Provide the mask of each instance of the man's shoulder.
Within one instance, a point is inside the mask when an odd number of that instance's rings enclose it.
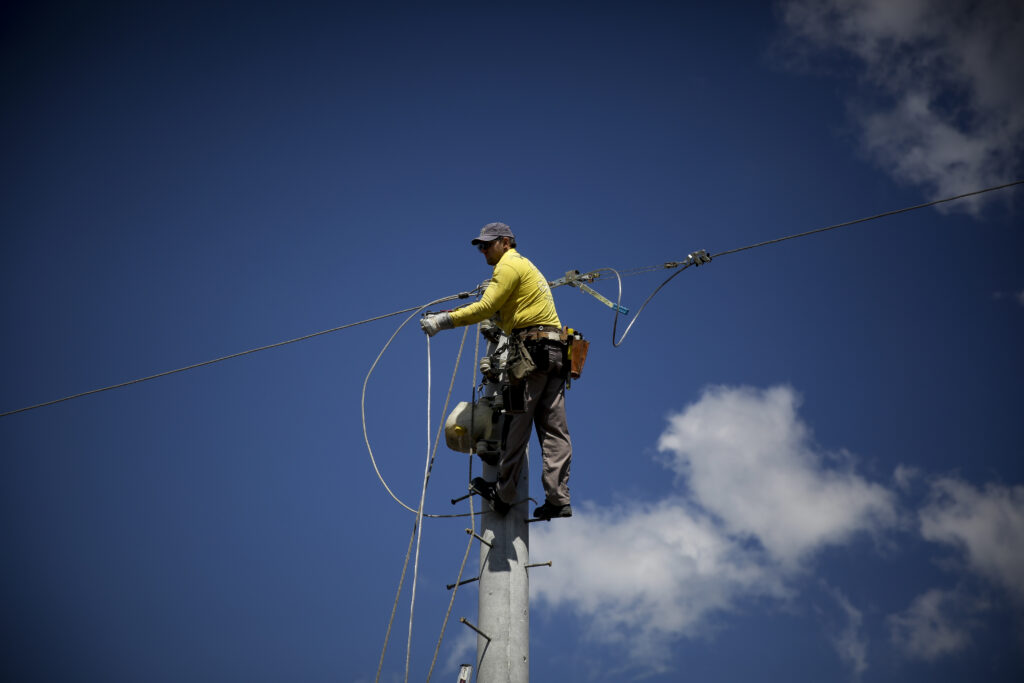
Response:
[[[499,265],[507,262],[508,266],[519,271],[536,270],[536,266],[528,259],[520,253],[514,249],[509,251],[499,263]]]
[[[527,267],[532,266],[528,260],[513,249],[505,253],[494,268],[495,274],[500,269],[514,272],[518,272]]]

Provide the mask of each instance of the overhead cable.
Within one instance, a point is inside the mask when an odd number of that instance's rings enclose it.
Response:
[[[411,654],[411,647],[413,631],[414,611],[418,578],[418,570],[422,532],[423,511],[433,458],[431,452],[431,430],[432,426],[431,409],[431,368],[430,337],[426,336],[427,362],[427,390],[426,413],[427,440],[426,459],[419,505],[417,512],[416,524],[417,528],[409,613],[409,618],[404,681],[408,683]],[[469,328],[466,326],[463,338],[463,344]],[[458,366],[458,360],[455,367],[457,372]],[[454,385],[454,372],[452,380]]]
[[[622,286],[620,273],[613,268],[602,268],[582,276],[594,281],[604,279],[599,274],[607,270],[618,280],[618,297],[614,308],[615,312],[612,331],[612,343],[614,347],[620,346],[646,306],[660,290],[672,280],[691,266],[699,266],[721,257],[782,242],[900,214],[1023,184],[1024,180],[1019,180],[1008,183],[915,205],[888,211],[866,217],[827,226],[719,252],[709,256],[703,249],[689,254],[685,260],[664,263],[659,267],[669,269],[680,268],[656,287],[639,308],[620,338],[616,341],[617,325],[621,308]]]
[[[417,545],[417,564],[414,568],[414,590],[415,588],[415,576],[418,565],[418,546],[419,536],[422,520],[421,511],[419,511],[416,518],[410,538],[402,569],[400,580],[396,592],[395,600],[387,626],[378,667],[376,674],[375,683],[379,682],[392,628],[393,623],[402,591],[410,558],[413,550],[414,540]],[[443,425],[443,421],[439,425],[437,434],[435,438],[432,453],[429,448],[430,408],[430,365],[429,338],[428,340],[428,404],[427,408],[428,416],[428,453],[429,457],[423,490],[425,495],[426,487],[436,454]],[[468,329],[467,327],[463,334],[452,375],[442,414],[446,413],[454,387],[454,383],[461,360],[461,355]],[[470,516],[475,530],[475,522],[473,506],[474,501],[470,500],[470,513],[461,516]],[[413,594],[410,605],[410,635],[412,626],[412,612],[415,599]],[[470,478],[472,478],[472,461],[470,457]],[[408,672],[408,654],[406,664],[406,672]],[[370,459],[373,460],[372,450]],[[389,488],[385,482],[385,489]],[[376,469],[376,461],[373,465]]]
[[[471,534],[468,539],[464,554],[450,598],[448,607],[442,624],[432,660],[425,683],[430,683],[445,634],[447,625],[450,618],[458,588],[462,581],[462,578],[473,543],[476,530],[476,522],[473,497],[469,496],[469,513],[471,525],[470,530]],[[480,326],[478,323],[476,327],[474,354],[474,365],[479,358]],[[467,481],[473,481],[473,471],[474,449],[471,449],[468,459],[468,470]],[[473,403],[476,404],[476,379],[475,374],[471,378],[471,387]],[[475,433],[471,426],[470,434]]]
[[[370,443],[366,418],[366,394],[370,378],[383,356],[399,333],[409,321],[420,312],[433,305],[444,302],[449,299],[439,299],[424,305],[417,309],[399,325],[383,346],[365,376],[361,394],[361,420],[365,443],[373,466],[379,480],[393,500],[408,511],[414,513],[418,513],[417,509],[410,506],[401,500],[389,487],[380,470]],[[429,518],[455,518],[469,516],[465,514],[428,514],[424,513],[423,516]],[[456,362],[456,369],[461,358],[462,345],[460,345],[459,356]],[[463,344],[465,340],[465,332],[464,331]],[[445,409],[447,411],[447,399]],[[449,398],[451,391],[449,387]]]
[[[187,366],[124,382],[1,413],[0,418],[123,387],[210,365],[261,351],[267,350],[410,312],[423,310],[429,306],[470,296],[484,288],[484,283],[471,292],[464,292],[437,300],[424,306],[408,308],[287,340],[247,350]],[[710,258],[716,258],[769,245],[912,211],[1024,184],[1024,179],[886,212],[871,216],[748,245],[716,253]],[[602,268],[581,277],[591,276],[588,281],[598,281],[614,277],[620,282],[620,293],[617,305],[621,305],[621,278],[659,270],[681,268],[658,286],[639,309],[622,337],[615,341],[619,313],[617,310],[613,327],[613,346],[619,346],[650,299],[669,281],[694,263],[683,261],[673,261],[620,271],[610,268]],[[611,274],[605,276],[599,274],[606,271]]]
[[[320,336],[392,317],[413,311],[423,310],[427,306],[463,298],[468,298],[472,292],[465,292],[440,299],[423,306],[412,307],[350,323],[287,340],[239,352],[179,368],[76,394],[6,412],[0,414],[0,418],[40,408],[54,405],[63,402],[144,382],[214,364],[247,355],[311,339]]]

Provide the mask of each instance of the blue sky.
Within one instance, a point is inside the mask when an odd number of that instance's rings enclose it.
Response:
[[[1019,179],[1024,117],[1019,80],[1024,20],[1016,3],[828,1],[684,6],[666,3],[358,5],[323,3],[21,3],[0,10],[3,333],[0,408],[4,412],[413,306],[475,287],[491,271],[469,243],[484,222],[510,223],[522,250],[552,280],[570,269],[635,268],[734,247]],[[621,348],[611,347],[611,311],[580,291],[555,290],[561,318],[593,340],[585,375],[568,393],[574,518],[531,527],[531,560],[554,564],[531,572],[531,669],[534,680],[1019,680],[1024,672],[1024,470],[1021,465],[1024,304],[1020,189],[728,256],[679,275],[653,300]],[[393,318],[133,386],[0,418],[1,668],[5,681],[373,681],[413,519],[379,485],[363,442],[359,392],[371,363],[402,318]],[[404,501],[417,501],[426,452],[427,344],[413,322],[400,333],[368,383],[367,428],[384,477]],[[409,678],[424,680],[465,545],[465,520],[430,520],[424,525]],[[455,619],[477,614],[473,586],[459,592],[433,680],[454,680],[458,662],[473,660],[474,638]],[[428,512],[452,513],[448,499],[465,491],[467,459],[441,448],[427,495]],[[431,416],[438,420],[462,335],[448,331],[431,341]],[[381,681],[403,679],[409,589],[405,590]],[[668,272],[626,277],[623,303],[635,309]],[[472,335],[455,381],[455,401],[470,398]]]

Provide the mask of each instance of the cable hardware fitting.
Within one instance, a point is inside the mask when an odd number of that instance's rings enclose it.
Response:
[[[611,301],[584,283],[593,281],[596,277],[596,272],[582,274],[577,270],[571,270],[566,272],[564,277],[548,284],[552,287],[563,285],[569,285],[589,294],[599,301],[615,311],[623,315],[628,315],[629,311],[628,307],[622,306]]]
[[[687,259],[683,262],[687,265],[699,266],[711,262],[712,258],[704,248],[688,254]]]
[[[552,561],[548,561],[541,563],[527,564],[525,567],[526,569],[538,567],[552,567]]]

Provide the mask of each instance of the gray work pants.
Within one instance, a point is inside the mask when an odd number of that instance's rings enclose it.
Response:
[[[565,396],[564,347],[556,343],[540,343],[530,346],[531,355],[538,368],[524,379],[525,413],[505,414],[503,430],[505,437],[498,467],[498,494],[503,501],[513,504],[520,500],[515,487],[522,471],[531,430],[531,425],[535,425],[541,446],[543,463],[542,480],[546,500],[555,505],[564,505],[570,502],[568,483],[572,450],[565,412]]]

